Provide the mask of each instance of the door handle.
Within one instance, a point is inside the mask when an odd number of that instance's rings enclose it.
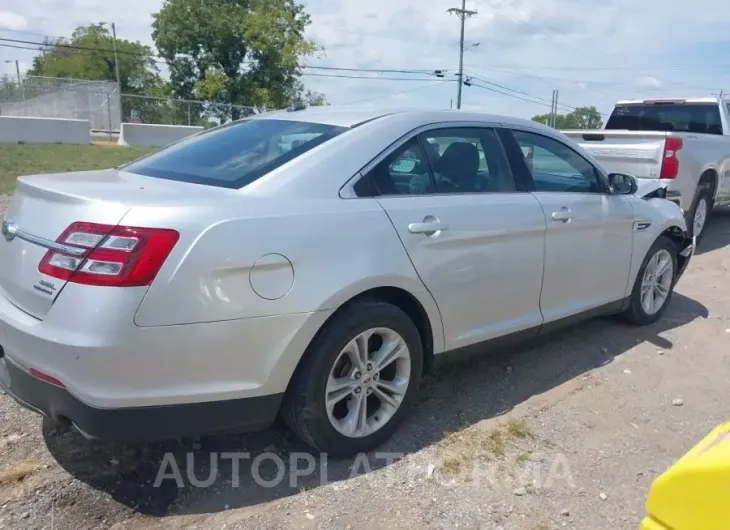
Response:
[[[562,207],[559,211],[552,213],[552,219],[555,221],[560,221],[566,223],[575,218],[570,209],[566,207]]]
[[[441,222],[440,220],[427,217],[423,222],[411,223],[408,226],[408,231],[413,234],[424,234],[428,236],[434,235],[438,232],[448,230],[449,226],[445,223]]]

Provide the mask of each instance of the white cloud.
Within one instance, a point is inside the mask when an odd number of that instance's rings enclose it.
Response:
[[[644,76],[640,77],[636,80],[637,84],[646,87],[652,87],[656,88],[664,86],[660,80],[655,77],[651,76]]]
[[[658,0],[467,0],[467,8],[479,11],[466,24],[466,43],[481,43],[465,53],[465,69],[476,83],[463,89],[464,107],[528,117],[548,110],[552,89],[559,89],[562,108],[593,104],[606,114],[617,99],[663,95],[665,91],[699,95],[730,88],[730,75],[722,52],[730,42],[725,36],[730,14],[722,0],[695,0],[690,10],[685,3]],[[309,87],[323,92],[331,103],[362,102],[367,105],[402,105],[447,108],[456,97],[455,70],[458,64],[459,20],[445,11],[460,4],[457,0],[303,0],[313,22],[306,34],[326,49],[325,57],[306,61],[310,64],[352,68],[449,69],[445,83],[435,84],[439,79],[427,74],[416,76],[434,80],[423,82],[332,78],[309,76],[303,78]],[[151,43],[151,14],[160,8],[161,0],[127,0],[118,3],[105,0],[0,0],[0,13],[12,12],[27,23],[21,30],[50,35],[68,35],[77,25],[99,20],[115,21],[119,37]],[[32,52],[0,47],[0,57],[31,63]],[[11,33],[0,32],[0,37],[33,40],[41,37]],[[681,27],[683,31],[666,36],[667,27]],[[381,77],[415,77],[393,73],[372,76]],[[0,61],[0,68],[10,68]],[[307,70],[323,74],[327,71]]]
[[[27,25],[26,19],[23,16],[13,12],[12,11],[0,10],[0,28],[4,29],[19,30],[25,29]]]

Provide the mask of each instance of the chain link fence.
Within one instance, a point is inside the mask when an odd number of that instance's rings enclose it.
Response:
[[[173,99],[139,95],[121,94],[122,122],[177,125],[203,126],[207,128],[222,123],[252,115],[256,113],[256,109],[251,107],[206,101]]]
[[[188,125],[209,127],[255,114],[257,109],[251,107],[206,101],[174,99],[130,94],[119,94],[117,83],[109,81],[93,81],[74,79],[32,76],[18,78],[7,76],[0,79],[0,115],[76,119],[89,120],[93,131],[101,132],[118,133],[121,122],[178,125]]]
[[[109,81],[92,81],[75,79],[32,76],[25,76],[20,79],[9,77],[0,78],[0,115],[76,119],[89,120],[92,130],[107,131],[118,131],[120,119],[120,98],[117,83]]]

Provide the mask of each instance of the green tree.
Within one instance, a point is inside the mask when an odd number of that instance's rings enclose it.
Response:
[[[46,39],[45,43],[47,47],[42,53],[34,58],[33,65],[27,74],[36,76],[65,77],[92,80],[103,80],[116,81],[115,62],[113,50],[113,39],[106,27],[100,24],[92,24],[88,26],[80,26],[73,33],[70,39]],[[150,48],[138,42],[133,42],[117,38],[117,45],[121,86],[121,93],[143,93],[161,83],[158,69]]]
[[[296,0],[164,0],[161,10],[153,16],[153,38],[159,52],[169,65],[171,82],[177,97],[188,99],[197,98],[222,103],[244,105],[260,108],[282,108],[296,101],[324,102],[322,96],[306,91],[301,81],[301,58],[315,55],[319,51],[314,43],[304,38],[304,31],[310,23],[310,17]],[[234,109],[230,116],[223,116],[227,107],[218,105],[218,119],[236,119],[244,112],[240,109]]]
[[[556,129],[598,129],[602,127],[603,123],[601,115],[594,105],[590,107],[578,107],[573,111],[566,114],[558,114],[556,117]],[[549,114],[533,115],[532,120],[549,126],[551,118]]]

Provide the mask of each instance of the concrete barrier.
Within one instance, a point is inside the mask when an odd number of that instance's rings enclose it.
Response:
[[[56,143],[71,144],[91,144],[91,126],[89,120],[6,116],[0,116],[0,144],[15,144],[19,143],[38,144],[52,144]]]
[[[122,123],[118,143],[119,145],[132,146],[141,146],[162,147],[176,142],[205,129],[199,126],[185,126],[129,123]]]

